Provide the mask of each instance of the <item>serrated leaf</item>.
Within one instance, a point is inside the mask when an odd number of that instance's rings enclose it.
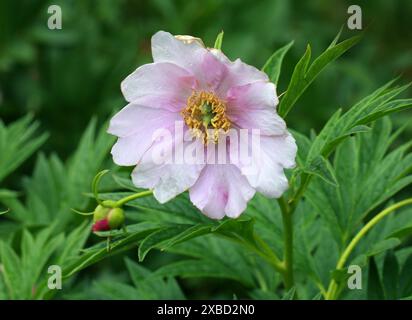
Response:
[[[324,154],[330,154],[331,151],[335,149],[337,145],[347,138],[351,136],[353,136],[360,133],[368,132],[371,128],[365,125],[359,125],[354,127],[349,130],[343,135],[338,137],[331,141],[326,144],[322,150],[323,155]]]
[[[308,167],[303,168],[303,171],[309,174],[315,175],[319,177],[325,181],[326,182],[334,186],[338,186],[338,182],[335,175],[333,168],[327,159],[321,156],[318,156],[312,160],[309,164]]]
[[[339,187],[337,188],[320,179],[314,179],[306,191],[305,196],[326,221],[338,244],[346,246],[356,231],[363,223],[366,216],[374,209],[378,207],[412,182],[412,178],[408,169],[410,165],[410,155],[407,144],[391,150],[389,143],[393,142],[391,124],[390,119],[386,118],[375,123],[369,131],[348,139],[337,147],[334,157],[333,168]],[[324,135],[321,131],[322,140],[327,141],[336,131],[336,126],[330,126]],[[321,150],[324,143],[319,142],[315,150]],[[390,240],[393,245],[398,245],[397,240]]]
[[[166,244],[166,243],[186,230],[191,226],[185,225],[175,225],[170,227],[166,227],[156,231],[149,235],[140,243],[138,253],[139,261],[143,261],[148,252],[154,248],[159,248]]]
[[[166,250],[171,247],[177,244],[205,234],[210,233],[212,229],[212,225],[195,225],[193,226],[188,228],[179,234],[162,244],[161,249],[162,250]]]
[[[137,224],[135,229],[133,233],[130,233],[126,236],[119,239],[113,239],[111,243],[111,249],[108,253],[105,243],[99,243],[96,247],[92,247],[85,251],[84,254],[79,257],[72,263],[63,270],[63,278],[67,278],[89,266],[105,258],[115,254],[129,249],[135,246],[140,241],[145,238],[149,235],[159,230],[159,226],[155,224],[148,222],[144,222]]]

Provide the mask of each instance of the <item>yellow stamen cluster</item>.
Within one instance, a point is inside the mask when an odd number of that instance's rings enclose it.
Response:
[[[188,98],[186,107],[181,112],[181,113],[186,124],[192,131],[195,136],[203,138],[205,145],[209,140],[213,140],[214,143],[217,143],[219,135],[219,130],[226,132],[230,129],[231,124],[226,115],[226,106],[224,102],[211,92],[199,91],[194,91],[190,97]],[[210,137],[210,132],[213,132],[213,137]]]

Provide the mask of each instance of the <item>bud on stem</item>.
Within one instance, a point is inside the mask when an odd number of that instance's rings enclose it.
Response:
[[[92,229],[94,232],[99,231],[107,231],[120,228],[124,225],[125,217],[123,209],[114,207],[108,207],[109,205],[113,205],[114,201],[107,200],[102,203],[102,204],[97,206],[95,210],[93,215],[93,219],[94,223]]]

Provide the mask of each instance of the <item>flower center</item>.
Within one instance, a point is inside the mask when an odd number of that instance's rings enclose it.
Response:
[[[226,115],[226,106],[224,102],[211,92],[199,91],[194,91],[190,97],[188,98],[186,107],[181,112],[181,113],[186,124],[192,131],[195,136],[203,138],[205,145],[209,140],[213,140],[214,144],[218,142],[219,130],[226,132],[230,129],[231,124]]]

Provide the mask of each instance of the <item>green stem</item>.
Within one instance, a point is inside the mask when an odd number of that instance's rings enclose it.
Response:
[[[259,236],[255,235],[255,238],[259,245],[263,250],[264,251],[258,250],[255,252],[265,259],[279,272],[283,274],[286,270],[285,265],[272,250],[263,239],[262,240]]]
[[[0,212],[0,215],[6,214],[6,213],[10,212],[10,209],[7,209],[7,210]]]
[[[287,290],[293,287],[294,283],[293,264],[293,224],[292,213],[293,213],[290,209],[288,205],[283,197],[278,200],[281,210],[283,219],[284,249],[284,264],[285,268],[284,277],[284,283]]]
[[[121,207],[128,202],[132,201],[136,199],[152,195],[154,191],[150,190],[146,190],[148,191],[145,191],[133,194],[125,197],[121,199],[116,202],[115,207]]]
[[[305,173],[303,173],[301,179],[301,183],[299,188],[293,197],[289,202],[289,212],[293,213],[295,210],[298,204],[309,184],[311,179],[311,176]]]
[[[339,259],[336,268],[338,270],[343,268],[347,260],[354,249],[359,242],[367,233],[367,232],[386,216],[398,209],[409,204],[412,204],[412,198],[404,200],[390,206],[379,213],[373,218],[359,231],[346,248]],[[328,291],[326,295],[326,299],[331,300],[338,298],[338,283],[333,279],[332,279],[329,286]]]

